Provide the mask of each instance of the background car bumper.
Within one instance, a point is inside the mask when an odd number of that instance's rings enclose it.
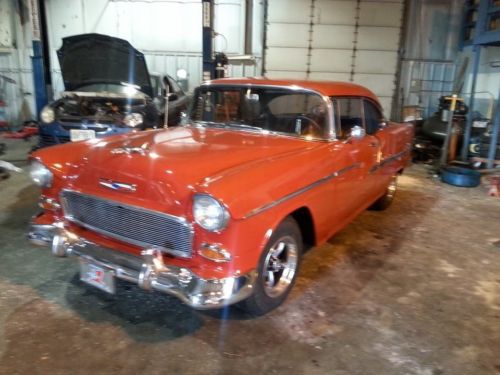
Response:
[[[101,127],[97,127],[93,125],[85,125],[85,127],[80,123],[72,123],[62,124],[58,122],[39,126],[39,148],[70,142],[70,129],[83,129],[94,130],[97,138],[103,137],[131,132],[135,128],[125,127],[121,127],[114,125],[108,125]]]
[[[102,247],[54,225],[44,225],[32,224],[28,236],[29,240],[36,245],[51,245],[53,254],[57,256],[74,256],[112,272],[114,277],[134,283],[147,290],[155,290],[178,297],[186,304],[196,309],[215,309],[241,301],[251,295],[256,276],[255,271],[239,276],[217,279],[204,279],[199,277],[189,269],[164,264],[160,253],[154,249],[145,249],[140,257]]]

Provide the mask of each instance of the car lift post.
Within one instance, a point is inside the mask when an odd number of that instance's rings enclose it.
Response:
[[[202,80],[207,81],[215,78],[215,68],[213,50],[213,34],[214,12],[214,0],[202,0],[202,39],[203,61],[203,71]]]
[[[31,11],[32,33],[32,41],[33,53],[32,60],[36,107],[37,115],[41,112],[42,108],[48,103],[47,96],[44,72],[44,65],[43,46],[41,36],[40,23],[39,1],[30,1]]]

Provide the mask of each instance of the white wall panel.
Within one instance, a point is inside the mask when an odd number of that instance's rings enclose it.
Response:
[[[305,72],[307,67],[307,54],[308,50],[305,48],[269,48],[266,55],[266,62],[270,68],[268,70],[283,71],[281,70],[290,71],[300,71]]]
[[[393,51],[397,51],[399,42],[399,29],[395,28],[377,27],[359,27],[358,39],[357,48],[360,49],[374,50]]]
[[[15,2],[0,0],[0,17],[2,20],[3,28],[1,31],[0,39],[4,45],[0,47],[0,75],[7,77],[16,83],[5,83],[5,95],[3,99],[6,103],[6,115],[9,125],[15,127],[19,125],[24,121],[33,119],[36,115],[34,99],[34,88],[32,64],[31,58],[32,54],[31,26],[30,22],[25,22],[23,30],[19,13],[16,9]],[[27,12],[27,7],[22,9]],[[28,17],[26,12],[23,17]],[[4,34],[8,31],[8,35]]]
[[[320,49],[313,49],[311,59],[311,71],[317,71],[339,73],[349,73],[351,70],[352,55],[352,51],[348,50]]]
[[[12,19],[14,16],[13,6],[13,2],[9,1],[0,1],[0,51],[13,47],[13,32],[14,34]]]
[[[352,50],[352,44],[353,34],[355,29],[354,26],[334,25],[314,25],[314,31],[312,43],[312,48],[339,48]]]
[[[315,80],[320,80],[339,81],[349,81],[350,75],[350,73],[341,73],[321,72],[311,72],[309,76],[310,79]]]
[[[304,80],[308,77],[305,71],[274,71],[270,70],[269,72],[268,70],[268,76],[273,78],[276,79],[286,78],[287,79],[299,79]]]
[[[379,51],[372,51],[360,50],[356,52],[355,69],[355,73],[389,74],[393,74],[394,76],[397,66],[397,52]]]
[[[357,6],[356,1],[341,1],[323,0],[315,1],[315,17],[314,22],[318,24],[348,25],[355,25],[356,8]]]
[[[397,67],[403,4],[403,0],[363,0],[359,2],[352,0],[305,0],[299,1],[269,0],[267,39],[268,45],[296,46],[302,48],[290,49],[269,48],[266,53],[266,74],[271,77],[284,77],[283,71],[295,71],[294,76],[302,75],[309,79],[326,79],[352,81],[362,84],[380,96],[386,113],[390,113],[392,97],[395,89],[395,76]],[[312,36],[308,33],[312,24]],[[311,5],[315,9],[311,16]]]
[[[354,75],[354,82],[363,85],[367,87],[379,96],[392,97],[394,87],[394,81],[395,77],[391,74],[368,74],[358,73]]]
[[[367,26],[385,26],[394,27],[399,29],[401,21],[403,8],[403,4],[399,3],[389,2],[385,3],[378,1],[372,3],[363,1],[361,5],[359,17],[360,25]]]
[[[267,43],[268,47],[300,47],[307,48],[309,44],[309,25],[301,24],[282,24],[278,23],[269,25],[268,32],[268,36]]]
[[[393,100],[392,96],[388,97],[378,96],[378,98],[383,110],[383,113],[386,119],[390,119],[392,106],[392,100]]]
[[[269,0],[268,17],[268,22],[273,23],[300,23],[309,24],[311,7],[310,1],[304,0]]]

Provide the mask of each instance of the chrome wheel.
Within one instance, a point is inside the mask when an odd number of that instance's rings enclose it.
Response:
[[[382,196],[376,201],[373,204],[370,208],[371,210],[375,210],[379,211],[384,210],[390,206],[396,194],[397,190],[397,175],[394,175],[391,179],[387,187],[384,195]]]
[[[278,297],[287,291],[293,280],[298,266],[298,246],[296,240],[290,236],[283,236],[276,241],[271,247],[265,258],[263,269],[264,292],[270,297]]]
[[[397,189],[397,175],[396,175],[394,176],[393,176],[389,185],[387,189],[386,198],[392,201],[396,193]]]

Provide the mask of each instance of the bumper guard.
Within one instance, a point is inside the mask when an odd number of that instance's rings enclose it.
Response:
[[[140,257],[106,248],[84,239],[68,231],[57,225],[44,225],[32,224],[29,231],[28,238],[33,244],[51,246],[53,255],[62,257],[67,256],[76,256],[111,271],[116,278],[131,282],[146,290],[155,290],[175,296],[188,305],[196,309],[215,309],[241,301],[251,295],[256,276],[255,270],[241,276],[216,279],[205,279],[201,278],[187,268],[168,265],[164,264],[162,254],[158,249],[147,249],[143,250]]]

